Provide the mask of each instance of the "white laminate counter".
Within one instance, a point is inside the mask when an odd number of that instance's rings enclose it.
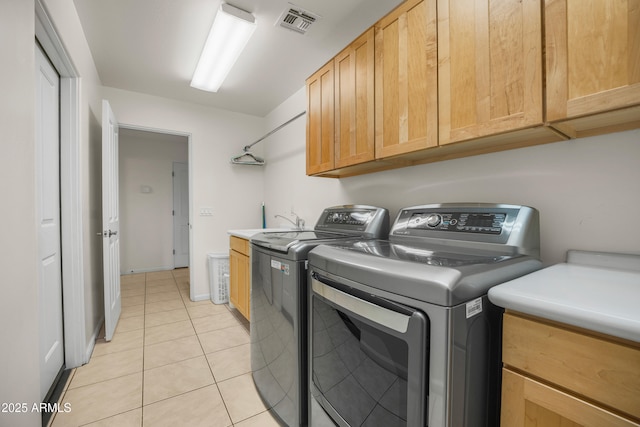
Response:
[[[227,230],[227,234],[247,240],[250,240],[254,235],[265,232],[272,232],[291,231],[291,228],[259,228],[257,229],[241,229]]]
[[[494,287],[489,292],[489,300],[499,306],[523,313],[587,329],[640,343],[640,256],[570,251],[567,263],[558,264]]]

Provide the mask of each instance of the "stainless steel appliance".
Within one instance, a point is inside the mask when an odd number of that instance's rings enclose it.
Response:
[[[387,237],[389,229],[389,215],[386,209],[360,205],[333,206],[324,210],[313,230],[261,233],[251,238],[252,260],[250,311],[251,360],[253,378],[258,391],[266,405],[288,426],[306,425],[308,420],[307,333],[307,253],[318,244],[352,240],[364,241],[370,239]]]
[[[313,397],[339,426],[368,426],[493,427],[498,425],[500,374],[500,332],[501,310],[490,303],[486,297],[489,287],[539,269],[539,219],[537,210],[523,206],[496,204],[435,204],[401,209],[387,241],[375,240],[318,246],[309,253],[310,359],[310,386]]]

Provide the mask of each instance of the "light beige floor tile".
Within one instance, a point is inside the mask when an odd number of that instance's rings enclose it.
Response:
[[[250,373],[217,383],[232,421],[236,423],[254,416],[265,411],[267,409],[259,396]]]
[[[195,335],[195,331],[190,321],[181,321],[158,326],[145,328],[145,345],[149,345],[156,344],[161,342],[174,340],[176,339]]]
[[[136,306],[140,305],[145,304],[145,295],[137,295],[135,296],[121,297],[121,306],[124,307]]]
[[[234,424],[235,427],[280,427],[281,425],[271,413],[270,411],[266,411],[238,423]]]
[[[155,403],[144,407],[144,426],[153,427],[171,427],[178,426],[201,427],[224,427],[232,425],[220,394],[216,386],[212,385]]]
[[[190,337],[183,338],[151,345],[145,346],[144,351],[144,369],[146,370],[169,364],[203,355],[203,352],[199,341],[195,335]]]
[[[139,408],[132,411],[127,412],[111,417],[89,424],[85,425],[85,427],[141,427],[142,423],[142,408]]]
[[[122,332],[114,335],[112,341],[106,342],[103,340],[96,342],[92,357],[95,357],[118,352],[141,348],[143,345],[144,330],[143,329],[126,332]]]
[[[168,292],[179,291],[177,286],[175,284],[171,283],[171,284],[152,286],[146,287],[146,291],[145,291],[147,295],[157,293]]]
[[[210,299],[201,300],[197,301],[192,301],[190,297],[190,291],[188,290],[181,290],[180,292],[184,302],[185,306],[189,308],[192,307],[204,306],[211,305],[212,303]]]
[[[145,293],[145,286],[143,282],[142,284],[133,286],[121,286],[121,295],[123,298],[126,297],[137,296],[146,294]]]
[[[123,275],[120,276],[121,284],[121,285],[126,284],[146,283],[145,282],[145,273],[139,273],[135,274],[131,274]]]
[[[171,278],[165,278],[163,279],[147,280],[146,283],[147,288],[151,287],[162,286],[170,286],[168,285],[176,286],[176,284],[175,279]]]
[[[189,268],[181,268],[179,269],[174,269],[172,272],[172,273],[175,278],[182,277],[186,277],[188,278],[190,274],[190,272]]]
[[[210,369],[205,357],[199,357],[144,371],[144,392],[143,401],[145,405],[182,394],[214,383]]]
[[[180,309],[159,312],[147,314],[145,317],[145,328],[153,327],[175,322],[189,320],[189,317],[186,308],[178,308]]]
[[[142,372],[133,374],[67,391],[62,402],[63,407],[68,402],[71,407],[69,412],[61,412],[56,415],[54,422],[54,427],[78,426],[97,421],[138,408],[142,407]]]
[[[201,317],[192,319],[192,322],[197,334],[200,334],[216,330],[223,329],[234,326],[239,326],[240,322],[228,311],[213,316]]]
[[[144,315],[145,313],[145,306],[143,305],[137,305],[135,306],[126,306],[121,308],[121,313],[120,317],[121,319],[126,318]]]
[[[115,334],[122,332],[127,332],[144,328],[145,324],[145,319],[142,315],[140,316],[136,316],[124,318],[120,318],[117,325]]]
[[[145,306],[145,314],[154,313],[164,311],[174,310],[185,307],[184,303],[180,300],[176,300],[147,303]]]
[[[250,344],[245,344],[240,346],[234,347],[216,352],[207,354],[206,356],[213,373],[216,382],[220,382],[231,378],[251,372],[251,365]]]
[[[162,271],[147,272],[146,274],[146,278],[147,282],[164,279],[173,279],[173,274],[172,270],[164,270]]]
[[[142,371],[143,367],[143,350],[140,346],[140,348],[132,350],[118,352],[101,356],[92,357],[89,363],[76,369],[76,372],[69,388],[72,389],[131,374]]]
[[[196,318],[210,316],[222,313],[228,312],[227,308],[223,305],[217,305],[207,301],[209,303],[195,306],[187,306],[187,309],[191,318]]]
[[[250,343],[249,342],[249,335],[246,330],[241,326],[237,326],[197,335],[206,354]]]
[[[176,300],[182,302],[182,300],[179,292],[176,288],[172,291],[167,292],[149,293],[146,296],[146,302],[149,303],[168,301]]]

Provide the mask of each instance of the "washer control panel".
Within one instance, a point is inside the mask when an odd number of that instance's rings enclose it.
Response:
[[[313,230],[320,231],[351,234],[369,238],[387,238],[389,231],[389,214],[387,209],[372,206],[362,205],[341,205],[327,208],[323,211]]]

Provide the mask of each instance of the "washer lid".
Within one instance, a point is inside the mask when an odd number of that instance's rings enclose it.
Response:
[[[360,241],[352,244],[330,245],[319,245],[309,253],[310,268],[323,270],[333,276],[334,280],[346,279],[389,292],[426,302],[444,306],[454,306],[486,294],[490,287],[539,269],[542,265],[537,259],[523,255],[471,250],[460,250],[444,246],[417,247],[383,241]]]
[[[310,230],[291,230],[293,231],[260,233],[251,237],[251,243],[263,247],[286,253],[293,246],[302,242],[313,241],[327,241],[333,239],[340,239],[348,237],[354,237],[345,234],[326,232],[322,232]]]

